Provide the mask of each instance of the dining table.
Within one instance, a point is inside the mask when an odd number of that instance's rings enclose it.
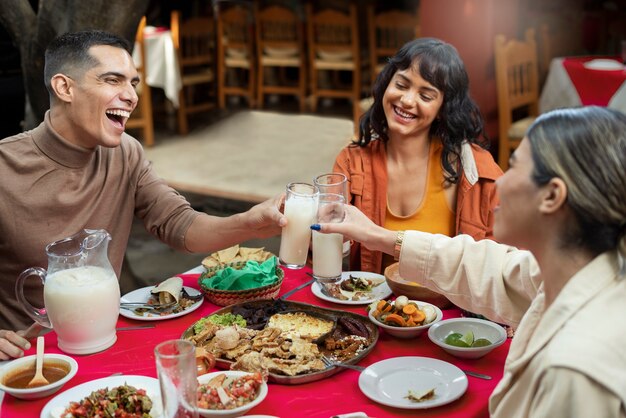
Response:
[[[146,26],[144,30],[144,45],[146,61],[146,82],[149,86],[163,89],[165,96],[172,104],[174,108],[178,108],[179,104],[179,93],[182,87],[181,74],[177,54],[175,49],[171,31],[167,28],[161,27]],[[137,66],[141,66],[141,55],[136,45],[133,51],[133,60]]]
[[[626,68],[619,57],[609,56],[575,56],[571,57],[555,57],[551,62],[548,74],[539,99],[539,109],[541,113],[560,108],[594,105],[612,108],[626,113]]]
[[[409,416],[432,417],[488,417],[488,402],[490,395],[503,375],[504,364],[510,345],[510,339],[480,359],[463,359],[452,356],[430,341],[426,332],[413,339],[398,339],[387,334],[381,329],[376,344],[358,364],[366,367],[387,359],[408,356],[442,360],[463,369],[492,376],[491,381],[468,376],[468,389],[457,399],[443,405],[427,409],[402,409],[381,404],[367,397],[359,388],[359,371],[342,369],[332,376],[313,382],[291,385],[270,382],[267,397],[246,414],[280,417],[331,417],[344,414],[362,413],[348,416],[387,417]],[[116,374],[146,376],[155,378],[157,374],[154,351],[156,345],[165,340],[181,338],[184,331],[197,321],[222,308],[205,299],[199,308],[188,314],[169,319],[149,322],[119,316],[117,327],[130,327],[152,323],[153,328],[117,331],[117,340],[114,345],[104,351],[86,355],[72,355],[79,365],[77,374],[61,388],[60,392],[38,400],[20,400],[6,393],[0,403],[0,417],[5,418],[39,417],[46,404],[58,394],[77,385]],[[323,300],[314,295],[309,284],[291,295],[286,300],[306,303],[330,309],[366,315],[366,305],[346,305]],[[285,275],[279,294],[283,294],[310,281],[311,268],[305,267],[301,269],[284,269]],[[186,286],[200,290],[198,279],[204,268],[199,267],[179,275]],[[50,353],[62,353],[57,346],[57,339],[54,330],[45,335],[45,352]],[[443,310],[443,320],[461,316],[461,312],[456,306]],[[24,355],[32,355],[36,351],[32,346]]]

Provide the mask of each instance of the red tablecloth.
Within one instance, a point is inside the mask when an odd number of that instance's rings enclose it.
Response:
[[[453,357],[431,342],[426,334],[412,340],[400,340],[386,335],[382,329],[378,342],[371,352],[358,364],[366,366],[387,358],[403,356],[422,356],[440,359],[463,368],[494,376],[490,381],[469,377],[468,390],[459,400],[440,407],[424,410],[404,410],[381,405],[367,398],[360,390],[358,384],[359,373],[351,370],[345,370],[325,380],[294,386],[270,384],[268,396],[261,404],[251,410],[248,414],[264,414],[282,417],[328,417],[338,414],[361,411],[372,417],[416,416],[425,417],[488,417],[487,406],[489,396],[502,376],[504,360],[508,352],[510,340],[483,358],[475,360],[465,360]],[[156,328],[131,331],[118,331],[118,340],[112,347],[103,352],[84,356],[73,356],[79,364],[78,374],[61,389],[65,390],[84,382],[108,376],[119,371],[127,375],[141,375],[157,377],[153,349],[159,342],[180,337],[183,331],[200,318],[222,308],[205,301],[199,309],[187,315],[172,319],[152,322]],[[6,394],[0,409],[0,417],[5,418],[38,417],[45,404],[54,396],[32,401],[23,401]],[[365,306],[354,306],[340,305],[320,300],[311,293],[310,286],[290,296],[289,300],[309,303],[333,309],[345,310],[365,314]],[[304,269],[297,271],[287,270],[281,294],[310,279],[306,273],[311,269]],[[46,335],[46,352],[61,353],[56,344],[56,335],[52,332]],[[186,286],[198,288],[196,275],[181,275]],[[138,325],[145,322],[119,317],[118,326]],[[458,309],[444,310],[444,319],[461,315]],[[34,354],[35,349],[31,348],[27,355]]]
[[[623,69],[617,70],[599,70],[586,68],[584,64],[589,61],[599,58],[614,59],[618,62],[621,60],[615,57],[572,57],[563,59],[563,65],[579,95],[582,105],[597,105],[606,107],[616,92],[626,80],[626,73]]]

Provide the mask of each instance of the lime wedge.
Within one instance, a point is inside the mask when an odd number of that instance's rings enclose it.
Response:
[[[483,347],[488,346],[492,344],[488,339],[482,338],[478,338],[480,339],[477,339],[473,342],[472,347]]]
[[[457,341],[461,338],[462,338],[462,334],[454,332],[454,333],[449,334],[444,340],[444,342],[447,344],[451,344],[452,346],[452,342]]]
[[[459,333],[450,333],[444,340],[445,343],[452,346],[459,347],[471,347],[464,341],[463,340],[463,335]]]
[[[470,347],[468,344],[461,339],[455,339],[457,340],[452,340],[448,342],[446,341],[447,344],[452,346],[459,347],[467,348]]]
[[[472,331],[469,331],[463,335],[463,336],[458,340],[463,342],[469,347],[471,347],[474,341],[474,335]]]

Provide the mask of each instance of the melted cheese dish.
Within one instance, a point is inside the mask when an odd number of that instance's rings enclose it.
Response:
[[[333,330],[334,322],[330,320],[326,320],[318,317],[312,316],[302,312],[291,313],[277,314],[270,317],[267,327],[277,328],[281,330],[284,337],[289,338],[298,337],[307,340],[314,340]]]

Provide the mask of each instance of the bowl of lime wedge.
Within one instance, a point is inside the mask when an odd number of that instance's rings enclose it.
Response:
[[[501,345],[505,342],[507,337],[505,329],[501,326],[493,322],[486,320],[474,318],[454,318],[435,323],[428,329],[428,336],[433,343],[439,346],[447,352],[457,357],[470,359],[483,357],[494,349]]]

